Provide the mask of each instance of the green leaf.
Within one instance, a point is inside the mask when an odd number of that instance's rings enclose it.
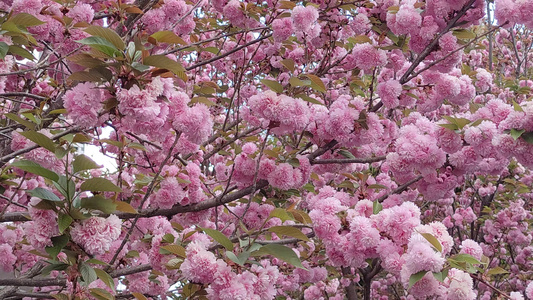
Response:
[[[40,20],[36,17],[30,14],[26,13],[20,13],[18,14],[13,16],[6,22],[11,22],[17,25],[19,25],[25,27],[31,27],[41,25],[46,23]]]
[[[115,201],[116,209],[118,211],[129,213],[136,214],[138,213],[136,209],[130,204],[126,202],[120,201]]]
[[[44,200],[55,201],[61,201],[61,199],[51,191],[47,189],[39,187],[36,188],[32,190],[28,190],[27,193],[34,197],[36,197]]]
[[[169,243],[174,243],[175,239],[174,235],[173,235],[169,233],[165,234],[162,238],[162,242]]]
[[[29,129],[34,130],[36,125],[36,124],[20,117],[19,116],[12,113],[5,113],[4,116],[24,126]]]
[[[355,159],[355,157],[352,153],[347,150],[342,149],[337,152],[346,158],[351,159]]]
[[[101,211],[107,214],[114,212],[116,209],[116,205],[113,201],[113,200],[97,195],[89,198],[85,198],[81,199],[81,208],[92,209],[100,210]]]
[[[171,31],[160,31],[151,35],[150,37],[154,38],[157,42],[171,44],[176,44],[187,45],[187,42],[186,42],[181,38]]]
[[[309,239],[300,229],[290,226],[274,226],[270,228],[267,230],[276,234],[281,238],[283,235],[288,236],[295,238],[306,241],[309,241]]]
[[[72,138],[72,142],[75,143],[82,143],[91,142],[91,139],[85,135],[83,134],[78,133]]]
[[[99,300],[114,300],[115,298],[114,296],[107,291],[103,289],[97,288],[92,288],[89,290],[91,295],[95,298]]]
[[[268,218],[268,219],[276,217],[280,219],[283,222],[287,220],[293,220],[293,216],[292,218],[285,209],[281,208],[274,208],[276,209],[272,210]]]
[[[311,85],[311,81],[307,80],[302,80],[296,77],[291,77],[289,80],[290,85],[294,87],[298,87],[307,86]]]
[[[54,153],[55,151],[56,146],[54,142],[49,138],[43,134],[35,131],[25,131],[23,132],[19,132],[19,134],[25,137],[31,141],[44,148]]]
[[[295,68],[295,64],[294,60],[290,59],[283,59],[281,62],[282,65],[286,67],[286,68],[292,72],[294,72]]]
[[[437,251],[442,252],[442,246],[435,236],[429,233],[420,233]]]
[[[117,186],[113,183],[105,178],[96,177],[87,180],[83,183],[81,184],[80,189],[83,191],[102,191],[117,192],[121,192],[122,190]]]
[[[280,1],[279,4],[279,9],[289,9],[289,10],[294,8],[297,5],[294,2],[290,1]]]
[[[457,29],[453,30],[453,35],[455,36],[459,39],[472,39],[476,37],[476,34],[469,30],[463,29]]]
[[[294,96],[300,98],[305,101],[313,104],[324,105],[323,103],[316,99],[306,95],[307,94],[301,93]]]
[[[87,264],[86,263],[82,263],[80,264],[80,268],[79,270],[86,285],[87,285],[96,280],[97,279],[97,275],[93,268]]]
[[[109,264],[105,262],[101,261],[97,259],[92,258],[92,259],[87,260],[86,263],[95,264],[107,266],[109,266]]]
[[[213,229],[207,228],[201,228],[201,230],[211,237],[225,248],[230,251],[233,250],[233,243],[223,234],[219,231]]]
[[[305,269],[302,264],[296,253],[292,249],[282,245],[274,244],[263,245],[259,250],[254,253],[256,255],[263,255],[267,254],[271,255],[288,263],[298,268]]]
[[[292,166],[296,168],[300,167],[300,161],[296,158],[292,158],[288,160],[288,163]]]
[[[351,37],[350,37],[347,39],[348,41],[353,43],[356,44],[372,43],[372,40],[366,35],[357,35],[359,36]]]
[[[520,130],[515,129],[511,129],[510,132],[511,137],[515,140],[517,140],[525,131],[524,129]]]
[[[84,81],[93,82],[98,82],[103,80],[103,79],[102,75],[95,71],[92,70],[88,71],[80,71],[72,73],[67,79],[71,81],[81,81],[86,82]]]
[[[467,125],[471,123],[472,122],[468,119],[464,118],[455,118],[455,122],[458,126],[460,130],[461,129],[463,128]]]
[[[516,102],[514,100],[512,101],[514,110],[519,112],[523,112],[523,110],[521,106]]]
[[[58,181],[59,179],[59,175],[54,172],[47,169],[34,162],[26,160],[22,160],[12,163],[11,165],[20,169],[24,171],[38,175],[52,180],[53,181]]]
[[[29,51],[19,46],[15,45],[10,45],[9,48],[9,53],[14,54],[12,55],[17,55],[22,57],[33,61],[35,58]]]
[[[59,300],[70,300],[69,296],[65,294],[51,294],[50,297],[51,295],[54,299]]]
[[[83,53],[79,53],[81,54],[77,54],[67,57],[67,60],[71,61],[79,65],[84,67],[91,68],[103,66],[105,65],[104,61],[93,56],[89,54]]]
[[[147,300],[147,299],[143,294],[135,292],[130,293],[137,299],[140,300]]]
[[[443,282],[446,278],[448,274],[448,269],[445,269],[440,272],[436,273],[437,272],[433,272],[433,275],[438,281]]]
[[[47,200],[43,200],[38,203],[34,205],[31,206],[38,209],[47,210],[56,210],[56,205],[51,201]]]
[[[55,270],[59,271],[67,269],[69,266],[70,265],[60,262],[54,261],[49,265],[42,269],[40,276],[41,275],[48,275],[51,271],[55,271]]]
[[[243,266],[246,260],[245,261],[241,261],[234,253],[230,251],[226,251],[226,256],[231,260],[241,266]]]
[[[7,54],[9,49],[9,45],[8,45],[4,42],[0,42],[0,59],[4,59],[4,58]]]
[[[200,96],[198,97],[193,97],[190,102],[192,104],[197,103],[201,103],[209,107],[214,106],[217,104],[206,97]]]
[[[455,124],[437,124],[437,125],[451,130],[454,131],[459,129],[457,125]]]
[[[529,144],[533,144],[533,132],[526,132],[522,134],[521,137],[525,142]]]
[[[481,264],[481,262],[475,258],[468,254],[457,254],[450,258],[458,262],[464,262],[472,264]]]
[[[487,273],[489,275],[498,275],[511,273],[504,269],[498,266],[499,267],[495,267],[488,270]]]
[[[124,50],[125,48],[125,44],[121,38],[115,31],[108,28],[106,28],[98,26],[90,26],[84,30],[86,32],[94,36],[102,37],[103,38],[112,44],[116,49],[120,50]]]
[[[168,252],[176,255],[183,258],[186,258],[186,251],[184,247],[180,246],[181,245],[171,244],[173,245],[169,245],[161,246],[160,249],[162,249]]]
[[[326,88],[323,82],[318,76],[311,74],[307,74],[304,76],[307,76],[311,81],[311,87],[316,90],[320,92],[326,92]]]
[[[355,190],[360,186],[357,183],[349,180],[346,180],[337,185],[337,187],[342,188],[348,188],[354,190]]]
[[[470,124],[471,127],[475,127],[479,125],[485,120],[487,119],[479,119],[475,121]]]
[[[90,158],[87,156],[83,154],[77,156],[74,160],[72,164],[74,174],[75,173],[77,173],[81,171],[101,168],[101,166],[100,166]]]
[[[273,91],[274,91],[277,93],[282,93],[283,91],[283,87],[279,82],[271,80],[266,79],[262,79],[261,82],[268,87]]]
[[[94,270],[98,278],[108,286],[111,290],[115,291],[115,285],[113,279],[108,273],[101,269],[96,268]]]
[[[427,271],[423,270],[425,271],[421,271],[412,275],[411,276],[409,280],[409,285],[408,289],[409,289],[415,284],[423,278],[427,272]]]
[[[54,184],[61,194],[66,197],[69,201],[73,199],[75,192],[75,183],[71,180],[67,179],[67,177],[62,175],[57,182],[54,182]]]
[[[118,57],[122,57],[122,53],[120,51],[114,44],[102,37],[98,36],[91,36],[78,41],[76,42],[86,45],[90,46],[90,47],[99,51],[111,58]]]
[[[173,258],[169,260],[165,265],[166,268],[171,270],[175,270],[180,268],[181,264],[183,263],[183,259],[179,258]]]
[[[378,214],[381,210],[382,212],[383,208],[382,204],[377,201],[376,201],[374,202],[373,203],[373,214]]]
[[[380,190],[383,189],[387,189],[387,187],[383,185],[379,184],[370,184],[372,185],[368,185],[367,188],[372,189]]]
[[[143,64],[163,69],[167,69],[175,74],[184,81],[187,81],[187,77],[185,68],[180,63],[169,58],[163,55],[153,55],[147,57],[143,59]]]
[[[64,235],[52,237],[51,240],[54,246],[46,247],[45,246],[45,250],[52,258],[56,258],[57,256],[61,251],[67,244],[69,240],[69,236],[65,234]]]
[[[68,152],[69,154],[69,150],[68,150],[61,146],[58,146],[55,151],[54,153],[55,155],[58,159],[62,159]]]

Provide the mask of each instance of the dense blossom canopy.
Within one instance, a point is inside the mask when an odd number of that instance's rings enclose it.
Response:
[[[258,299],[533,299],[533,188],[533,54],[533,0],[322,0],[300,1],[272,0],[6,0],[0,2],[0,267],[6,276],[0,280],[0,298],[5,299]],[[107,160],[88,157],[96,151]]]

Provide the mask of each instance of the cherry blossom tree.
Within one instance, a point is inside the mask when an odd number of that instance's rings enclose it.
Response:
[[[318,0],[308,1],[168,0],[7,0],[0,2],[0,146],[0,266],[8,278],[0,279],[0,299],[482,299],[533,299],[533,237],[531,232],[533,199],[533,73],[533,1],[523,0]],[[111,168],[83,153],[84,147],[93,147],[115,163]]]

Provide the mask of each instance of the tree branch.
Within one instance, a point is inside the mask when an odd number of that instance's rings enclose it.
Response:
[[[343,159],[327,159],[315,160],[311,161],[311,164],[338,164],[359,163],[369,163],[378,162],[386,159],[386,156],[376,156],[378,157],[364,158]]]
[[[417,177],[400,186],[391,192],[390,194],[384,195],[377,199],[377,201],[381,203],[382,202],[387,199],[390,195],[394,194],[398,194],[404,191],[411,185],[415,183],[423,178],[421,175]]]

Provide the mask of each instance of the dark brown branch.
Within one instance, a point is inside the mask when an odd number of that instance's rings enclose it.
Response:
[[[377,201],[381,203],[391,195],[393,194],[397,194],[401,193],[406,190],[409,186],[415,183],[423,178],[421,175],[417,177],[400,186],[394,190],[389,194],[384,195],[377,199]]]
[[[307,156],[310,162],[314,161],[315,158],[323,154],[330,149],[337,145],[339,143],[335,140],[330,141],[330,142],[323,146],[318,148],[317,150]]]
[[[271,32],[270,34],[265,35],[247,43],[233,49],[227,52],[212,58],[205,61],[200,62],[196,64],[185,68],[187,71],[195,69],[202,66],[213,62],[230,55],[242,49],[259,42],[272,36]]]
[[[400,84],[404,84],[408,82],[409,76],[415,69],[430,53],[434,51],[441,37],[450,31],[454,27],[455,27],[459,19],[465,15],[466,13],[475,2],[477,0],[469,0],[463,7],[460,11],[458,11],[454,18],[449,21],[447,25],[429,44],[416,58],[408,69],[403,75],[400,80],[399,79]]]
[[[47,278],[43,279],[27,278],[12,278],[8,279],[0,279],[0,286],[27,286],[34,287],[57,286],[65,286],[67,281],[63,278]],[[139,273],[151,270],[152,268],[150,264],[146,264],[127,268],[119,269],[108,274],[113,278]]]
[[[311,161],[311,164],[338,164],[359,163],[369,163],[378,162],[386,159],[386,156],[376,156],[378,157],[364,158],[343,159],[325,159],[315,160]]]
[[[289,244],[293,244],[302,241],[301,239],[293,238],[287,238],[289,239],[273,240],[263,240],[265,241],[256,240],[255,243],[263,245],[274,244],[284,245]],[[307,237],[311,238],[315,236],[314,232],[306,234]]]
[[[4,93],[0,94],[0,96],[13,97],[26,97],[35,99],[40,101],[44,101],[48,99],[45,97],[29,93],[21,92],[7,92],[9,93]]]
[[[198,203],[185,206],[178,205],[168,209],[154,209],[156,208],[140,210],[138,214],[126,213],[120,212],[115,214],[121,219],[135,219],[143,217],[147,218],[157,216],[173,216],[180,213],[195,212],[206,210],[215,207],[237,200],[251,193],[255,190],[261,189],[268,186],[268,181],[264,180],[257,181],[255,188],[253,185],[232,193],[222,196],[224,197],[215,198]],[[29,221],[30,219],[28,213],[16,212],[7,213],[0,219],[0,223],[4,222]],[[334,140],[324,146],[320,147],[306,157],[311,161],[339,143]],[[99,216],[108,216],[103,214]]]
[[[0,158],[0,167],[2,166],[10,160],[14,158],[19,155],[29,152],[40,147],[39,145],[35,145],[30,147],[19,150],[11,153]],[[78,127],[74,127],[66,130],[63,132],[53,136],[51,139],[54,140],[58,139],[69,134],[74,132],[78,132],[80,130]]]

